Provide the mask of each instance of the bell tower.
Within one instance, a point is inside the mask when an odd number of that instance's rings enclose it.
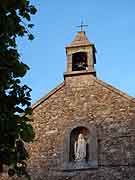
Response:
[[[91,74],[95,76],[96,76],[96,72],[94,68],[94,66],[96,63],[96,55],[95,57],[96,50],[94,44],[91,43],[88,39],[86,35],[85,31],[78,31],[73,41],[67,46],[66,46],[67,64],[67,69],[65,73],[64,74],[64,78],[68,76],[73,76],[82,74]]]

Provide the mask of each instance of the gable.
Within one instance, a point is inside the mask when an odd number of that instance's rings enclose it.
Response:
[[[101,89],[106,92],[111,93],[115,96],[117,96],[121,99],[125,100],[129,103],[133,103],[133,104],[135,103],[135,99],[134,98],[130,96],[118,89],[103,81],[98,79],[93,76],[91,76],[90,79],[87,79],[87,82],[86,82],[88,86],[87,85],[86,87],[84,82],[82,82],[83,88],[81,85],[81,88],[76,86],[76,87],[72,88],[68,86],[69,87],[66,87],[66,83],[65,81],[63,82],[51,91],[46,95],[39,100],[35,103],[32,105],[32,109],[34,109],[50,98],[54,95],[60,91],[61,91],[62,88],[66,89],[66,94],[64,91],[64,95],[65,97],[72,92],[72,89],[74,94],[75,92],[76,91],[80,91],[81,93],[81,89],[85,89],[87,93],[92,95],[92,91],[87,91],[86,89],[90,90],[89,89],[90,86],[90,88],[93,87],[97,87],[95,88],[99,87],[98,91],[97,89],[97,95],[99,91],[100,94]],[[71,79],[73,79],[72,76],[70,81],[71,85],[73,81],[74,84],[74,80]],[[78,79],[75,79],[75,81],[78,81]],[[103,92],[102,92],[103,94],[105,93]],[[79,80],[80,82],[80,79]],[[94,81],[91,81],[92,80]]]

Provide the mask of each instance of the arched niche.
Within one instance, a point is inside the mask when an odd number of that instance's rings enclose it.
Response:
[[[72,54],[72,71],[76,71],[87,70],[88,66],[87,53],[85,52],[79,52]]]
[[[80,123],[77,125],[75,125],[68,129],[67,130],[67,134],[66,132],[65,137],[63,157],[63,163],[65,168],[63,169],[68,170],[77,169],[97,168],[98,166],[97,148],[98,148],[97,140],[97,136],[96,129],[94,125],[90,125],[86,123]],[[80,167],[80,164],[79,163],[75,161],[74,150],[74,143],[76,139],[80,133],[83,133],[88,145],[87,146],[87,153],[86,160]]]
[[[80,126],[75,128],[71,131],[70,136],[70,146],[69,157],[69,161],[73,161],[71,162],[75,161],[75,145],[77,141],[80,134],[82,134],[85,140],[86,144],[86,155],[85,160],[88,161],[89,155],[89,142],[88,144],[89,140],[89,135],[90,133],[88,129],[82,126]]]

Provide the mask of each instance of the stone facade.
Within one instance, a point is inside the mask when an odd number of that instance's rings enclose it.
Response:
[[[105,83],[97,78],[94,66],[96,62],[95,55],[96,51],[94,45],[89,42],[84,32],[78,32],[73,42],[66,47],[67,59],[67,71],[64,75],[64,82],[61,84],[47,95],[33,105],[33,124],[36,134],[36,138],[34,142],[28,146],[30,154],[29,166],[28,168],[33,180],[135,180],[135,100],[117,89]],[[87,161],[81,163],[74,160],[73,142],[75,142],[75,136],[82,131],[86,135],[88,140]],[[83,63],[88,68],[84,69]],[[74,70],[74,65],[79,69]]]
[[[29,148],[31,158],[29,164],[33,179],[62,180],[68,179],[77,180],[128,180],[135,180],[135,106],[135,101],[129,96],[99,80],[92,75],[85,75],[81,75],[69,77],[66,77],[64,82],[57,88],[33,106],[33,117],[34,121],[33,123],[36,133],[36,140]],[[68,147],[69,142],[67,137],[70,135],[71,129],[78,126],[89,127],[95,127],[97,142],[97,157],[98,164],[96,168],[89,167],[85,169],[81,168],[77,170],[71,168],[70,170],[63,167],[64,161],[69,152],[65,150],[65,143]]]

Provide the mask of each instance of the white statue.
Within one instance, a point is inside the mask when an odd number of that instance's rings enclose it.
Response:
[[[78,136],[77,142],[76,140],[74,146],[75,160],[80,161],[87,159],[86,158],[86,147],[87,143],[85,139],[84,138],[83,134],[80,133]]]

